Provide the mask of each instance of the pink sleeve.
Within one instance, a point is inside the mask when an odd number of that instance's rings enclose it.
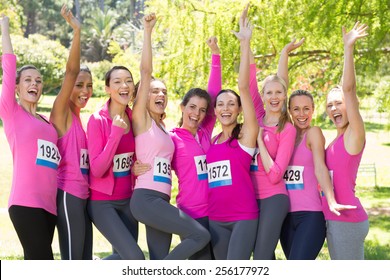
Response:
[[[87,129],[88,146],[88,150],[90,161],[90,169],[93,175],[97,177],[103,177],[106,172],[110,168],[118,146],[122,136],[125,130],[117,126],[111,126],[111,132],[105,144],[103,133],[104,128],[101,124],[101,121],[97,119],[93,114],[88,122]]]
[[[256,115],[257,121],[258,119],[258,123],[260,126],[261,121],[265,114],[264,105],[259,93],[257,80],[256,73],[256,64],[250,64],[250,92],[255,109]]]
[[[16,80],[16,56],[13,54],[2,54],[2,66],[3,72],[2,87],[2,91],[0,97],[0,117],[3,118],[12,117],[12,113],[14,109],[17,104],[15,96]]]
[[[268,177],[271,183],[275,184],[282,180],[285,171],[289,163],[294,150],[294,147],[296,135],[296,130],[294,126],[289,123],[287,123],[284,129],[280,134],[279,144],[276,156],[274,160],[274,163],[267,174]]]
[[[214,105],[217,95],[220,91],[222,87],[222,78],[221,59],[220,55],[213,54],[212,59],[208,84],[208,92],[211,98],[211,103],[208,109],[207,114],[202,124],[202,128],[211,135],[216,121],[216,117],[214,113]]]

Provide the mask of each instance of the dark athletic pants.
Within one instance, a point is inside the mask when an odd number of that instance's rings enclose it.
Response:
[[[51,247],[53,239],[56,222],[56,216],[41,208],[36,208],[14,205],[9,208],[10,218],[13,224],[23,248],[25,260],[53,260],[53,252]]]

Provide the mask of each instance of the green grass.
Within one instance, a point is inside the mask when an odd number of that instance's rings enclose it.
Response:
[[[377,180],[379,187],[373,187],[373,178],[367,177],[358,178],[357,193],[369,214],[370,230],[365,243],[365,255],[366,259],[377,260],[390,260],[390,165],[389,161],[390,151],[390,131],[384,131],[382,125],[373,123],[368,123],[366,148],[362,159],[362,163],[370,163],[375,162],[377,167]],[[10,150],[4,134],[2,126],[0,127],[0,209],[4,209],[0,213],[0,259],[23,259],[22,248],[17,237],[9,218],[7,211],[4,210],[7,206],[12,177],[12,160]],[[94,228],[94,254],[99,257],[102,258],[110,254],[111,250],[111,246],[99,232]],[[179,119],[178,102],[170,100],[167,110],[168,113],[166,123],[168,128],[174,127]],[[90,114],[95,111],[105,103],[107,98],[92,98],[89,102],[88,106],[82,114],[82,120],[86,123]],[[50,95],[44,95],[41,100],[38,111],[48,115],[55,97]],[[140,225],[139,244],[146,256],[148,256],[146,242],[145,231],[144,226]],[[53,244],[53,248],[56,259],[60,259],[58,241],[56,232]],[[328,144],[335,137],[335,130],[323,130]],[[328,260],[329,256],[326,243],[317,259]],[[175,204],[175,197],[177,193],[177,179],[173,175],[173,193],[171,202]],[[277,259],[285,259],[279,244],[276,251]],[[171,246],[173,247],[179,242],[179,238],[175,235]]]

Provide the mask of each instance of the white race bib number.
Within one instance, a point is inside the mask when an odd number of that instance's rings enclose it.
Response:
[[[304,188],[303,179],[303,175],[304,167],[302,166],[288,166],[283,177],[284,181],[285,181],[286,187],[289,190],[303,190]]]
[[[208,176],[207,165],[206,159],[206,155],[202,155],[198,156],[195,156],[194,158],[197,174],[198,180],[207,180]]]
[[[156,157],[154,161],[153,176],[153,180],[156,182],[160,182],[165,183],[171,185],[171,164],[169,160],[164,158]]]
[[[89,159],[88,150],[86,149],[81,149],[80,152],[80,169],[83,175],[84,174],[88,174],[89,172]]]
[[[133,156],[134,152],[130,152],[128,153],[124,153],[115,155],[113,161],[113,169],[114,177],[122,177],[130,175],[130,169],[132,164]]]
[[[228,160],[223,160],[225,161],[221,161],[210,163],[207,165],[208,171],[208,177],[209,187],[211,188],[230,185],[232,184],[232,179],[230,161]]]
[[[60,154],[56,145],[52,142],[40,139],[39,138],[37,142],[38,148],[36,160],[36,164],[54,169],[57,169],[61,158]]]
[[[258,158],[259,150],[260,149],[256,148],[255,153],[252,158],[251,164],[250,167],[250,171],[258,171]]]

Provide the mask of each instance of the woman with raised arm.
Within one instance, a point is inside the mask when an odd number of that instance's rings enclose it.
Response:
[[[74,31],[74,34],[67,63],[65,76],[62,87],[54,102],[50,117],[50,119],[57,131],[58,135],[58,148],[61,155],[62,159],[58,168],[57,219],[57,225],[61,255],[61,259],[66,260],[92,260],[92,225],[86,207],[89,194],[89,170],[86,135],[80,117],[80,110],[85,107],[92,94],[92,77],[90,71],[85,67],[80,70],[80,23],[64,5],[61,10],[61,14]]]
[[[208,231],[202,225],[180,210],[169,203],[171,192],[171,162],[174,151],[174,144],[165,127],[163,120],[168,97],[166,87],[162,81],[151,78],[152,72],[152,57],[151,36],[156,20],[155,14],[151,14],[144,17],[144,42],[141,61],[141,78],[134,106],[132,123],[135,136],[137,160],[145,164],[149,164],[153,167],[144,174],[138,176],[130,206],[133,214],[139,221],[145,224],[150,259],[186,259],[203,248],[209,241],[210,237]],[[182,240],[169,254],[172,233],[179,235]]]
[[[42,77],[37,68],[31,65],[26,65],[16,70],[16,57],[13,52],[9,31],[9,17],[2,15],[0,19],[2,38],[2,48],[3,52],[2,59],[3,79],[2,90],[0,98],[0,117],[3,122],[4,130],[12,152],[13,160],[13,177],[11,191],[8,204],[10,218],[23,248],[25,260],[53,260],[52,243],[57,217],[56,199],[57,189],[57,169],[61,158],[56,144],[58,139],[56,130],[46,117],[37,112],[38,101],[42,94],[43,86]]]
[[[182,113],[182,117],[178,127],[173,129],[170,134],[175,146],[175,150],[172,161],[172,167],[178,178],[178,194],[176,198],[178,208],[190,216],[195,219],[207,229],[209,229],[208,212],[208,188],[207,173],[206,154],[210,146],[212,134],[216,119],[213,109],[213,105],[215,102],[215,97],[221,89],[221,73],[220,50],[218,46],[216,37],[211,37],[206,41],[211,50],[212,55],[211,69],[208,84],[208,92],[199,88],[191,88],[184,96],[180,106]],[[201,250],[189,258],[192,260],[208,260],[212,259],[212,251],[210,243]]]
[[[250,42],[252,31],[246,16],[249,5],[247,5],[240,18],[240,31],[234,35],[240,40],[241,55],[238,82],[240,96],[232,90],[228,89],[220,91],[217,96],[215,106],[215,113],[222,127],[222,132],[213,139],[212,144],[206,156],[208,170],[209,192],[209,215],[211,239],[214,255],[217,260],[228,259],[235,259],[248,260],[252,252],[256,235],[258,211],[254,189],[250,177],[250,164],[255,151],[258,128],[254,107],[249,92],[249,62]],[[237,119],[242,111],[244,115],[244,123],[240,124]]]
[[[344,45],[344,65],[342,81],[342,88],[338,87],[331,90],[327,96],[326,110],[329,117],[334,124],[337,130],[337,136],[326,149],[326,163],[328,168],[333,175],[333,182],[335,199],[338,203],[354,205],[358,208],[342,211],[339,216],[331,212],[327,200],[323,197],[323,210],[327,224],[327,241],[331,259],[364,259],[364,242],[369,230],[368,216],[360,201],[355,194],[356,176],[366,142],[364,123],[359,111],[359,103],[356,91],[356,82],[354,60],[353,56],[355,41],[368,35],[366,31],[368,27],[364,24],[356,23],[351,31],[347,32],[343,26],[342,30]]]
[[[251,55],[251,74],[250,91],[255,107],[257,120],[260,127],[260,131],[258,137],[258,149],[256,154],[253,159],[251,166],[251,175],[252,181],[255,187],[258,205],[260,212],[256,241],[253,258],[257,260],[259,259],[270,260],[275,258],[274,252],[278,243],[283,222],[288,212],[290,203],[283,177],[294,149],[294,144],[296,133],[294,126],[291,123],[287,108],[287,98],[288,74],[284,72],[278,66],[278,75],[273,75],[269,76],[264,80],[260,98],[257,85],[255,70],[255,63],[253,55]],[[288,53],[297,48],[303,43],[303,39],[296,44],[294,40],[283,48],[279,61],[279,65],[287,63],[288,59]]]

